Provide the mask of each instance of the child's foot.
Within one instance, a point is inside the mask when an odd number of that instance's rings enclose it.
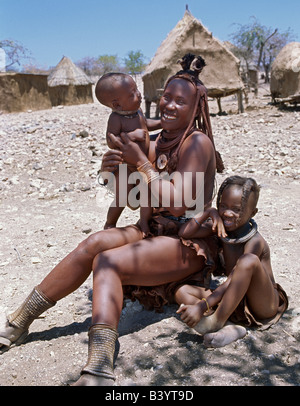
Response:
[[[235,341],[244,337],[247,333],[246,329],[242,326],[232,324],[228,324],[216,332],[210,333],[204,335],[204,346],[209,347],[217,348],[225,346]]]
[[[202,317],[202,318],[193,329],[197,331],[199,334],[204,335],[207,333],[215,332],[223,327],[223,324],[218,321],[215,316],[215,314],[211,314],[213,315]]]

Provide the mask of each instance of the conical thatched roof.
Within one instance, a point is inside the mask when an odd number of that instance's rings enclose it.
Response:
[[[272,65],[271,72],[271,81],[270,85],[271,93],[273,98],[284,98],[289,97],[295,95],[300,95],[300,42],[291,42],[284,47],[279,53]]]
[[[203,69],[200,78],[204,83],[208,90],[208,95],[214,97],[220,97],[229,95],[241,90],[244,86],[239,73],[239,61],[219,40],[215,39],[209,31],[204,27],[200,21],[193,17],[191,13],[187,10],[184,15],[160,46],[151,62],[146,68],[143,78],[145,99],[149,101],[154,101],[157,96],[157,89],[163,88],[167,79],[181,69],[177,61],[187,53],[191,53],[197,55],[201,55],[205,60],[207,66]]]
[[[76,86],[81,86],[88,85],[93,83],[89,78],[84,72],[84,71],[75,65],[69,58],[64,56],[62,59],[48,77],[48,87],[65,86],[73,85]]]

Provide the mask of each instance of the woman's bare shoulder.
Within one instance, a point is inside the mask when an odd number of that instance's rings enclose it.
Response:
[[[194,145],[208,145],[212,146],[212,143],[208,136],[199,130],[195,130],[186,140],[185,142],[188,143],[190,143]]]
[[[185,140],[182,146],[182,153],[186,150],[190,151],[194,150],[198,152],[202,152],[205,154],[209,153],[209,152],[213,153],[214,149],[213,145],[211,141],[207,135],[203,133],[199,130],[196,130]]]
[[[179,152],[179,161],[178,170],[192,171],[195,170],[199,172],[207,171],[209,167],[211,169],[211,173],[213,174],[215,166],[215,155],[214,148],[208,136],[199,131],[194,131],[184,142]]]

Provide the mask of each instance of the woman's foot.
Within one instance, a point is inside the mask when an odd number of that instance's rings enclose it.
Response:
[[[28,330],[26,329],[16,327],[9,323],[8,319],[5,315],[1,315],[0,320],[0,351],[7,350],[12,344],[17,345],[21,344],[26,338],[28,335]]]
[[[208,333],[204,335],[204,346],[209,347],[217,348],[225,346],[237,340],[242,338],[246,335],[247,331],[246,331],[245,327],[237,325],[232,324],[228,324],[224,326],[224,327],[217,331],[212,333]]]
[[[81,376],[72,386],[112,386],[114,383],[114,379],[110,379],[105,377],[99,376],[94,375],[86,373],[83,373]]]

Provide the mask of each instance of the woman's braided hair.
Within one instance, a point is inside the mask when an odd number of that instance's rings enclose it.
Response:
[[[165,89],[170,82],[170,81],[177,78],[187,80],[195,86],[196,90],[196,100],[193,117],[189,125],[181,139],[175,152],[171,158],[169,163],[169,167],[174,170],[176,168],[178,157],[178,153],[184,141],[191,132],[192,128],[196,126],[201,131],[209,137],[215,149],[217,172],[222,173],[224,169],[224,165],[220,153],[216,151],[213,137],[208,105],[207,90],[202,82],[198,77],[201,72],[206,65],[205,60],[200,56],[196,56],[193,54],[189,53],[177,62],[181,64],[183,69],[175,74],[175,75],[169,78],[165,86]]]
[[[252,191],[254,194],[254,200],[253,204],[255,208],[259,198],[260,191],[260,187],[257,183],[253,178],[248,178],[235,175],[230,177],[226,178],[221,185],[218,192],[216,204],[218,209],[219,207],[222,195],[226,187],[233,185],[240,186],[242,189],[241,214],[242,214],[247,204],[249,197]]]

